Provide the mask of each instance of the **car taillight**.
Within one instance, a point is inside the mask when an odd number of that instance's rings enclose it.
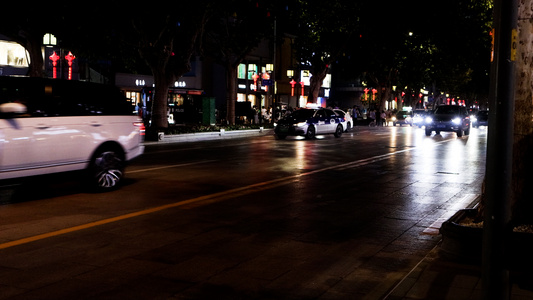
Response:
[[[139,128],[139,132],[141,136],[144,136],[145,134],[145,127],[144,123],[140,122],[136,122],[134,123],[133,124],[133,125]]]

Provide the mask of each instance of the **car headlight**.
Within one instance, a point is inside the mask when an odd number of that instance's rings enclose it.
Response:
[[[406,117],[406,122],[411,122],[412,118],[410,117]]]
[[[473,122],[477,122],[477,118],[473,116],[471,118],[472,123]]]
[[[298,127],[302,127],[306,125],[308,123],[306,122],[300,122],[295,125]]]
[[[426,123],[432,123],[433,121],[434,120],[430,117],[426,117],[425,120]]]
[[[396,117],[392,117],[392,121],[396,121]]]
[[[459,117],[455,118],[452,120],[452,123],[456,125],[460,125],[461,123],[461,118],[457,118]]]

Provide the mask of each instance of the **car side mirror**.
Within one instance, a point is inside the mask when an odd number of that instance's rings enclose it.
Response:
[[[4,104],[0,104],[0,113],[3,114],[23,114],[27,112],[27,108],[24,104],[18,103],[2,103]]]

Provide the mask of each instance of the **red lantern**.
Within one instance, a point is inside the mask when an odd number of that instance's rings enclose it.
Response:
[[[260,76],[258,74],[254,74],[252,77],[254,81],[254,91],[257,91],[257,81]]]
[[[53,70],[53,78],[56,79],[57,77],[57,62],[60,58],[60,56],[54,51],[52,55],[51,55],[48,57],[52,60]]]
[[[294,96],[294,87],[297,82],[293,79],[290,81],[291,87],[292,85],[291,92],[291,96]]]
[[[73,61],[76,57],[69,51],[68,55],[65,56],[65,58],[68,62],[69,68],[68,76],[68,80],[71,80],[72,78],[72,63]]]

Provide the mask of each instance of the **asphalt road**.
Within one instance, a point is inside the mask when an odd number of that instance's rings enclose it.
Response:
[[[480,191],[485,168],[486,128],[472,129],[470,136],[459,138],[452,132],[426,138],[423,129],[407,127],[359,127],[337,139],[332,136],[320,136],[314,140],[291,138],[277,140],[271,135],[227,140],[147,145],[145,154],[129,166],[125,186],[114,192],[97,194],[85,192],[75,177],[58,176],[0,189],[0,299],[383,299],[441,239],[435,224],[471,202]]]

